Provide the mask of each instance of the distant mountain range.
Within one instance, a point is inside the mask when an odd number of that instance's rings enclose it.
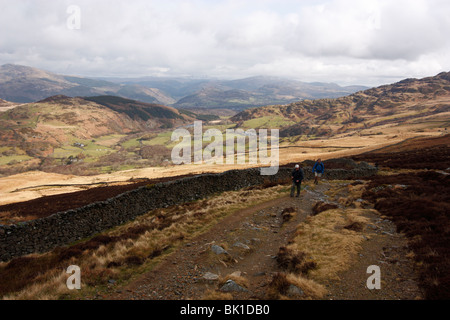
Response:
[[[342,87],[333,83],[309,83],[275,77],[258,76],[236,80],[220,80],[200,79],[178,78],[168,78],[148,77],[131,79],[109,78],[105,78],[104,80],[131,85],[132,84],[159,89],[166,94],[178,101],[172,105],[177,108],[193,109],[212,108],[218,108],[243,109],[254,106],[262,106],[276,104],[283,104],[306,99],[333,98],[345,96],[352,93],[363,90],[368,89],[368,87],[360,86],[350,86]]]
[[[360,86],[343,87],[332,83],[309,83],[272,77],[255,77],[237,80],[216,80],[148,77],[132,79],[116,78],[100,78],[94,79],[56,74],[31,67],[9,64],[0,66],[0,98],[11,102],[26,103],[38,101],[54,95],[63,95],[71,97],[85,97],[107,95],[116,96],[139,101],[166,105],[184,109],[197,109],[224,108],[242,110],[249,107],[289,103],[305,99],[332,98],[341,97],[368,88]]]
[[[136,85],[124,85],[101,80],[61,75],[56,74],[38,69],[25,66],[7,64],[0,67],[0,98],[9,101],[23,103],[35,102],[56,95],[63,95],[71,97],[81,97],[107,95],[112,95],[149,103],[170,104],[175,102],[173,99],[163,94],[160,90]]]

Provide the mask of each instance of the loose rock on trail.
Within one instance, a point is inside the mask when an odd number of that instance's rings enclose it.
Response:
[[[110,286],[108,295],[102,298],[114,300],[182,300],[217,299],[217,292],[227,295],[220,298],[244,300],[254,299],[261,300],[268,299],[268,289],[273,277],[281,271],[277,263],[277,256],[279,249],[287,244],[294,235],[299,225],[309,216],[314,215],[313,206],[319,202],[334,202],[338,199],[331,199],[325,193],[332,185],[325,181],[313,189],[308,187],[302,191],[300,198],[291,198],[287,196],[256,205],[232,214],[208,231],[187,243],[181,248],[169,255],[152,270],[140,276],[124,287]],[[365,241],[357,263],[340,274],[340,279],[330,281],[324,284],[328,292],[322,299],[405,299],[410,300],[420,298],[421,294],[417,286],[411,261],[405,257],[408,253],[406,241],[402,235],[396,233],[394,224],[374,213],[367,228],[370,235],[370,240]],[[382,270],[382,290],[370,290],[366,287],[367,267],[374,264],[380,265]],[[290,299],[308,299],[302,289],[292,286],[286,291]],[[287,211],[290,218],[285,219]],[[216,295],[208,296],[213,291]]]

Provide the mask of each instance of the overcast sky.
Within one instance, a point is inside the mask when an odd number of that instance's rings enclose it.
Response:
[[[0,0],[0,64],[13,63],[31,66],[58,73],[85,76],[140,76],[155,75],[230,78],[240,78],[258,75],[280,76],[306,81],[336,82],[342,85],[357,84],[374,86],[412,77],[419,78],[450,70],[450,0],[202,0],[4,0]],[[73,4],[80,9],[80,16],[68,8]]]

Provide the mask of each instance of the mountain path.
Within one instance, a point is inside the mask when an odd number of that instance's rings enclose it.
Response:
[[[247,292],[232,292],[233,299],[244,300],[267,300],[267,289],[274,274],[281,271],[277,265],[276,258],[279,248],[286,245],[293,236],[299,224],[312,214],[312,208],[315,203],[328,197],[323,193],[330,188],[330,184],[324,181],[312,190],[307,187],[298,198],[282,197],[239,211],[229,216],[205,233],[198,236],[168,256],[154,268],[122,288],[111,286],[109,296],[100,298],[111,300],[198,300],[203,299],[208,291],[219,290],[219,280],[233,273],[240,275],[247,280]],[[415,281],[415,276],[411,260],[404,257],[408,254],[406,239],[395,231],[395,227],[390,221],[382,219],[374,214],[370,218],[373,229],[370,234],[371,240],[365,241],[357,262],[339,275],[340,280],[329,281],[325,286],[329,293],[323,299],[351,300],[376,299],[402,299],[411,300],[420,298],[421,294]],[[382,290],[370,290],[365,287],[369,275],[366,268],[371,265],[380,265],[382,272]],[[281,213],[288,208],[294,208],[297,212],[291,220],[284,222]],[[229,255],[217,255],[210,249],[214,244],[223,247]],[[218,275],[220,279],[204,279],[207,274]]]

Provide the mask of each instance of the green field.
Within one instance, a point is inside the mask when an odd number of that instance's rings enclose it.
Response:
[[[140,144],[139,139],[134,138],[126,141],[121,144],[122,147],[126,149],[132,148],[136,148],[140,147]]]
[[[110,134],[112,135],[108,135],[100,137],[99,137],[94,140],[95,144],[102,146],[111,147],[117,144],[122,139],[126,137],[126,135],[114,134]]]
[[[169,131],[158,134],[155,138],[148,140],[143,140],[143,144],[148,146],[159,145],[163,145],[167,146],[171,144],[172,144],[171,138],[172,134],[173,131]]]
[[[12,162],[20,162],[27,161],[33,159],[33,158],[26,155],[21,155],[5,156],[1,155],[3,156],[0,156],[0,165],[6,165]]]
[[[100,145],[95,143],[83,141],[79,140],[78,142],[83,143],[84,147],[82,148],[71,145],[69,145],[59,148],[55,149],[53,155],[54,158],[66,158],[70,156],[76,156],[83,153],[87,157],[94,158],[94,159],[115,151],[114,149]]]
[[[264,129],[277,129],[282,127],[292,125],[296,123],[281,116],[265,116],[267,117],[263,117],[250,120],[244,122],[242,126],[243,128]]]

